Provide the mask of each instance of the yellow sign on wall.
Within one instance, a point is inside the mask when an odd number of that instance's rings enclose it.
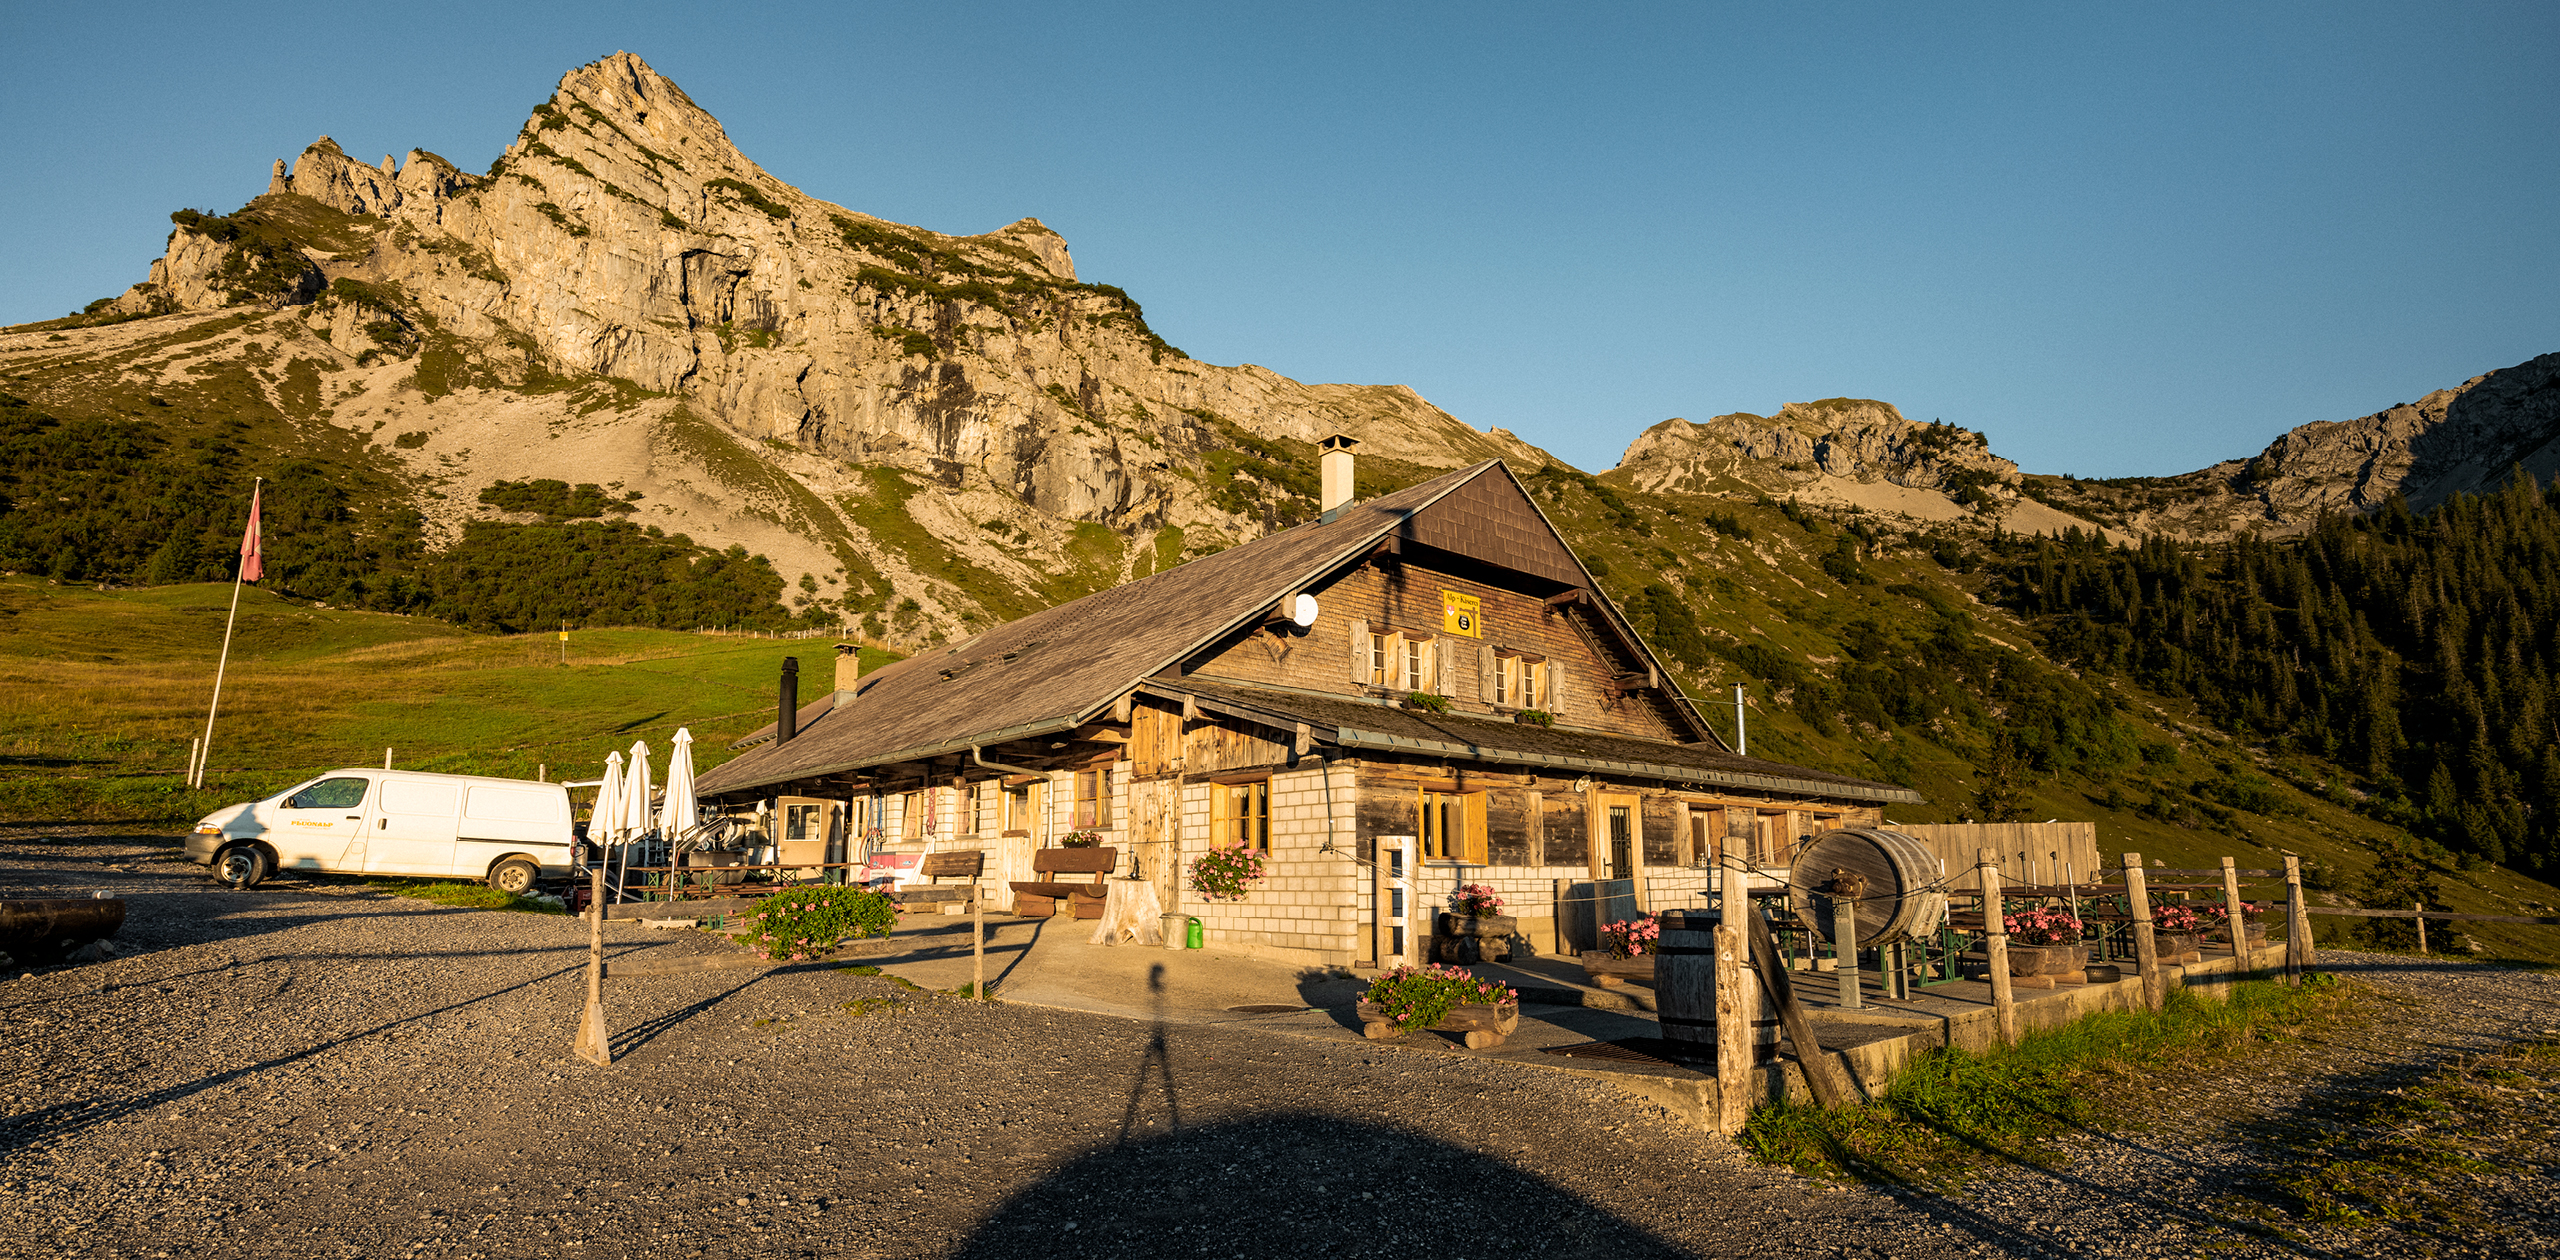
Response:
[[[1444,589],[1441,593],[1444,611],[1443,631],[1447,633],[1481,638],[1481,601],[1478,597]]]

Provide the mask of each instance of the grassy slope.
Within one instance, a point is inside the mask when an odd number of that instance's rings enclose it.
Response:
[[[1998,608],[1974,602],[1982,578],[1943,568],[1914,546],[1894,546],[1863,563],[1878,584],[1844,587],[1817,563],[1840,535],[1831,521],[1808,530],[1776,509],[1723,497],[1623,495],[1654,531],[1649,538],[1610,524],[1606,507],[1583,491],[1568,489],[1539,503],[1582,553],[1600,558],[1610,571],[1601,586],[1623,604],[1651,580],[1680,588],[1703,629],[1758,641],[1829,674],[1845,653],[1836,632],[1861,616],[1918,623],[1930,616],[1920,600],[1886,591],[1893,584],[1914,584],[1967,611],[1979,633],[2041,660],[2033,630]],[[2336,887],[2349,887],[2399,831],[2344,807],[2346,774],[2305,757],[2259,762],[2254,751],[2219,734],[2184,701],[2163,700],[2130,685],[2101,682],[2145,741],[2167,740],[2179,749],[2174,765],[2131,764],[2099,778],[2071,774],[2031,780],[2027,818],[2095,821],[2102,855],[2140,852],[2148,862],[2182,868],[2213,867],[2227,853],[2245,868],[2280,868],[2287,852],[2334,869]],[[1738,681],[1750,689],[1749,737],[1753,754],[1874,778],[1890,778],[1877,755],[1891,744],[1909,760],[1902,779],[1931,803],[1890,809],[1895,821],[1918,823],[1968,820],[1978,749],[1904,730],[1881,732],[1850,723],[1825,736],[1771,697],[1767,686],[1720,659],[1709,672],[1674,669],[1719,732],[1731,737],[1731,690]],[[2221,766],[2254,767],[2274,780],[2282,804],[2275,815],[2240,813],[2231,828],[2192,828],[2152,821],[2101,803],[2111,785],[2136,800],[2164,787],[2218,774]],[[2549,914],[2524,904],[2560,905],[2560,889],[2504,868],[2437,872],[2450,910],[2503,914]],[[2560,927],[2466,923],[2459,930],[2480,940],[2490,956],[2560,963]],[[1737,517],[1754,535],[1746,542],[1699,526],[1708,510]],[[2319,937],[2337,941],[2351,920],[2324,916],[2313,921]],[[2248,886],[2251,897],[2282,897],[2281,882]]]
[[[575,632],[563,667],[555,635],[480,636],[428,619],[315,608],[245,589],[206,790],[189,793],[179,783],[191,739],[200,734],[230,591],[212,584],[107,592],[0,578],[0,817],[186,820],[334,766],[379,764],[386,746],[402,768],[529,777],[545,764],[553,778],[595,777],[606,754],[647,738],[660,774],[675,726],[692,725],[698,770],[726,760],[728,741],[771,720],[780,658],[799,656],[809,694],[831,684],[830,640],[760,640],[647,630]],[[866,648],[872,665],[892,658]]]

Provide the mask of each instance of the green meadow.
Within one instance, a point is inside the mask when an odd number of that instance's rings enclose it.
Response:
[[[729,742],[773,720],[782,658],[800,658],[804,699],[832,687],[833,638],[779,639],[638,629],[490,636],[425,618],[325,608],[244,587],[204,788],[190,792],[183,781],[191,741],[203,733],[232,588],[208,584],[102,591],[18,577],[0,579],[0,819],[181,823],[336,767],[393,765],[416,770],[560,779],[596,778],[607,754],[645,739],[660,777],[677,727],[691,727],[698,771],[727,759]],[[896,658],[886,651],[865,648],[866,669]]]

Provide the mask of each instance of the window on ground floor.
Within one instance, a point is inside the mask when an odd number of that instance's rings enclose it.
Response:
[[[1423,855],[1426,861],[1445,861],[1479,865],[1489,864],[1483,792],[1442,792],[1425,789],[1419,792],[1419,835]]]
[[[1212,785],[1212,844],[1220,846],[1237,846],[1263,853],[1270,852],[1270,785],[1267,779],[1253,782]]]
[[[1110,771],[1107,767],[1078,772],[1075,776],[1075,802],[1071,825],[1076,830],[1108,830],[1111,826]]]

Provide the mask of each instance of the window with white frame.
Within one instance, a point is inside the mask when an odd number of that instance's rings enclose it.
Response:
[[[1526,709],[1543,709],[1547,700],[1547,666],[1544,660],[1517,653],[1498,654],[1495,663],[1493,704]]]

